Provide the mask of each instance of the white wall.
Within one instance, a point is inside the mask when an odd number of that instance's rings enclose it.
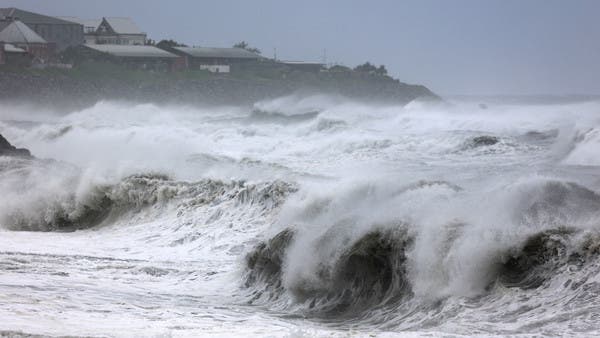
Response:
[[[230,73],[230,66],[228,65],[200,65],[200,69],[203,70],[207,70],[214,73]]]

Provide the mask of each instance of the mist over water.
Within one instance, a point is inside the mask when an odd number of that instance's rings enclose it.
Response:
[[[223,106],[165,106],[106,101],[70,114],[36,107],[0,105],[0,133],[16,146],[28,148],[37,159],[0,157],[0,315],[7,330],[56,335],[296,335],[300,336],[361,334],[502,335],[518,333],[557,335],[595,335],[600,307],[600,171],[600,101],[535,104],[493,102],[486,107],[471,99],[436,105],[414,102],[404,106],[366,104],[332,96],[291,96],[256,103],[253,107]]]

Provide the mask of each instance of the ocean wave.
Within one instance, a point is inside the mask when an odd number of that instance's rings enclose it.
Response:
[[[407,281],[405,249],[411,241],[404,232],[383,230],[367,233],[343,249],[333,264],[326,262],[319,266],[316,279],[302,280],[287,287],[295,301],[305,304],[308,312],[321,316],[348,316],[376,305],[382,305],[395,302],[410,293],[410,285]],[[285,251],[294,239],[294,230],[286,229],[271,239],[259,245],[245,258],[249,271],[245,278],[245,287],[259,287],[252,293],[253,301],[258,300],[265,293],[270,300],[280,297],[284,290],[282,277]],[[328,238],[326,234],[313,249],[318,250],[326,246]]]
[[[80,191],[48,191],[44,194],[37,194],[22,201],[24,203],[12,203],[10,207],[0,213],[0,224],[10,230],[45,231],[70,231],[97,226],[126,213],[137,212],[149,206],[159,207],[173,201],[189,208],[216,202],[220,199],[234,200],[237,204],[258,204],[264,209],[274,208],[281,204],[287,195],[295,190],[293,185],[280,181],[261,184],[248,184],[242,181],[223,182],[223,181],[207,179],[195,182],[174,181],[164,174],[133,174],[124,178],[119,183],[93,185],[81,191],[80,187],[72,186]]]
[[[497,292],[496,284],[528,290],[542,287],[558,276],[567,265],[578,267],[593,262],[599,251],[600,195],[575,183],[552,180],[533,180],[504,188],[505,199],[513,201],[512,210],[504,210],[509,231],[478,226],[460,218],[447,218],[434,229],[420,225],[418,217],[402,217],[400,208],[396,216],[366,218],[345,211],[352,209],[365,211],[359,204],[385,200],[383,208],[390,207],[389,200],[404,201],[416,198],[415,194],[452,196],[456,199],[468,192],[447,182],[422,181],[394,189],[364,187],[345,197],[345,203],[321,198],[305,205],[293,219],[298,222],[257,245],[246,257],[245,289],[249,290],[250,303],[264,303],[289,310],[296,309],[311,316],[344,318],[363,315],[375,309],[395,309],[406,301],[434,299],[463,295],[464,287],[471,295]],[[426,204],[442,201],[429,195]],[[444,207],[428,206],[442,214]],[[325,218],[334,223],[323,225]],[[486,219],[492,224],[500,219]],[[354,198],[362,198],[364,202],[357,202]]]
[[[311,120],[315,118],[319,115],[320,111],[311,111],[302,113],[292,114],[288,115],[280,112],[266,111],[254,109],[251,113],[247,120],[248,122],[255,123],[268,123],[285,124],[298,123],[307,121]]]
[[[600,165],[600,155],[599,151],[600,147],[600,129],[595,127],[581,131],[577,131],[573,137],[570,146],[570,150],[564,158],[563,163],[571,165],[577,165],[596,166]]]

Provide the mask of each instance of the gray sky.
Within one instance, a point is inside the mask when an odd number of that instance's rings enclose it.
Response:
[[[464,94],[600,94],[600,0],[436,0],[387,1],[319,0],[288,1],[284,0],[213,0],[209,1],[115,0],[91,1],[75,0],[0,0],[0,7],[13,6],[50,15],[92,18],[107,16],[129,16],[153,39],[172,38],[190,45],[215,46],[230,46],[237,41],[244,40],[261,49],[264,55],[272,58],[274,47],[280,59],[299,60],[322,60],[325,48],[328,61],[352,66],[367,61],[386,65],[391,75],[404,82],[424,84],[441,95]]]

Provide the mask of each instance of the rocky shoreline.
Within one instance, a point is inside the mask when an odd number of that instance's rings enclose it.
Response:
[[[261,100],[289,95],[294,93],[339,95],[361,101],[371,101],[387,103],[405,104],[415,99],[432,100],[436,101],[440,98],[424,86],[405,84],[387,77],[361,76],[319,75],[308,80],[286,79],[242,79],[224,76],[212,76],[201,79],[179,79],[166,76],[157,80],[136,80],[128,81],[107,77],[89,78],[80,78],[59,72],[38,74],[0,71],[0,101],[35,104],[62,109],[77,109],[92,105],[101,100],[124,100],[136,102],[163,104],[234,104],[249,105]]]

